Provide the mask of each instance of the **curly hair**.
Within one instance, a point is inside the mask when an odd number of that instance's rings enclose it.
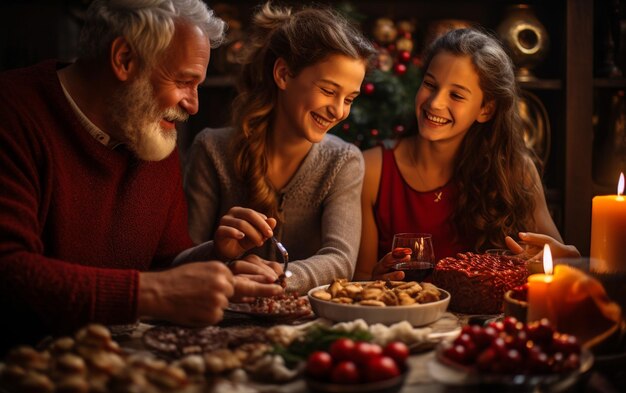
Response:
[[[475,122],[468,131],[455,158],[453,177],[458,188],[458,199],[451,218],[460,236],[476,239],[475,247],[477,252],[494,247],[504,247],[504,237],[534,228],[534,180],[530,170],[534,164],[531,159],[532,153],[526,146],[523,139],[523,125],[518,110],[519,93],[514,74],[513,63],[497,39],[485,32],[474,28],[453,30],[434,41],[425,54],[423,69],[427,69],[434,56],[443,51],[459,56],[468,56],[474,65],[484,97],[483,105],[491,101],[495,104],[494,114],[490,120],[484,123]]]
[[[235,173],[247,186],[249,207],[281,221],[276,191],[267,177],[268,163],[268,143],[272,128],[278,90],[273,77],[273,70],[276,60],[280,58],[284,59],[292,75],[296,76],[305,68],[321,62],[333,55],[340,54],[355,59],[362,59],[366,64],[375,53],[375,49],[356,27],[351,24],[342,16],[329,8],[307,7],[294,12],[289,8],[274,7],[268,2],[254,15],[252,28],[239,60],[242,66],[238,81],[238,95],[233,102],[233,122],[236,132],[232,142],[232,147],[236,153],[234,163]]]
[[[117,36],[123,36],[137,52],[143,67],[152,65],[163,51],[167,48],[174,34],[176,21],[180,21],[197,26],[205,33],[213,49],[223,43],[226,23],[218,17],[201,0],[95,0],[88,8],[83,28],[81,32],[79,48],[81,56],[88,58],[106,57],[111,43]]]

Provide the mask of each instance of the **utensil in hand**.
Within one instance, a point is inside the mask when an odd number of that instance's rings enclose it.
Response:
[[[424,233],[399,233],[394,236],[392,246],[392,254],[395,257],[402,255],[409,255],[411,259],[407,262],[405,261],[395,264],[391,269],[401,271],[405,273],[404,281],[415,281],[420,282],[430,275],[434,269],[435,263],[434,249],[432,242],[432,235]]]
[[[288,270],[289,256],[288,252],[284,246],[281,242],[277,240],[275,236],[272,236],[271,239],[272,241],[279,251],[281,255],[283,262],[284,266],[283,270],[286,278],[291,277],[293,273],[292,272]]]

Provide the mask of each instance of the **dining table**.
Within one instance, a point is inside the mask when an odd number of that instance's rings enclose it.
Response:
[[[503,318],[503,314],[482,316],[461,314],[446,312],[440,320],[428,326],[438,339],[413,347],[407,362],[407,372],[403,385],[398,391],[404,393],[420,391],[427,393],[456,392],[512,391],[519,392],[529,391],[534,392],[548,391],[553,392],[602,392],[611,393],[623,392],[626,385],[626,348],[617,353],[595,357],[593,366],[568,381],[547,387],[539,385],[517,385],[504,383],[495,385],[456,383],[437,368],[437,343],[444,340],[451,340],[458,335],[461,327],[468,324],[482,324]],[[255,392],[273,392],[296,393],[310,391],[302,371],[292,380],[277,382],[258,381],[248,375],[240,369],[233,372],[207,378],[205,384],[199,391],[244,393]],[[115,326],[110,327],[113,337],[126,352],[149,351],[141,337],[160,322],[148,322],[144,321],[133,325]],[[238,313],[226,312],[223,321],[216,326],[224,330],[238,329],[244,326],[253,326],[269,328],[285,322],[261,319]],[[290,325],[323,323],[332,325],[332,322],[312,316],[286,322]]]

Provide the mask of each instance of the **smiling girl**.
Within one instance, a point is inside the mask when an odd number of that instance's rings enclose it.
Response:
[[[336,277],[353,277],[359,244],[361,224],[360,197],[363,174],[363,161],[359,149],[326,132],[348,116],[352,103],[358,95],[369,59],[375,52],[371,43],[342,17],[329,9],[319,8],[305,8],[297,12],[266,5],[255,15],[248,43],[244,46],[243,65],[239,80],[239,94],[233,106],[234,128],[205,130],[198,135],[191,149],[185,175],[185,185],[189,206],[190,233],[195,242],[203,242],[213,237],[218,225],[218,219],[236,205],[256,210],[272,226],[277,222],[273,232],[289,251],[291,276],[287,289],[303,292],[315,286],[329,283]],[[252,253],[265,260],[280,260],[270,242],[259,241]],[[245,231],[245,222],[232,220],[228,223]]]
[[[517,254],[523,250],[509,235],[516,235],[534,247],[548,242],[556,256],[579,256],[575,247],[562,244],[562,239],[548,211],[540,176],[523,141],[521,120],[517,111],[518,95],[512,62],[496,39],[476,29],[460,29],[448,33],[433,43],[424,59],[425,75],[414,100],[419,133],[401,139],[393,149],[375,148],[364,152],[365,173],[362,197],[363,224],[362,237],[355,279],[369,279],[376,265],[376,278],[395,262],[389,255],[377,266],[376,261],[390,251],[393,234],[404,232],[432,233],[436,260],[468,251],[482,252],[487,249],[509,247]],[[383,275],[392,279],[401,279],[404,272],[394,272]]]

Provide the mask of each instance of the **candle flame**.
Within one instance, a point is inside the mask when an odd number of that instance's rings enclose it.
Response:
[[[550,275],[553,273],[553,264],[551,252],[550,248],[548,244],[544,245],[543,257],[543,261],[544,273]]]
[[[618,183],[618,187],[617,192],[618,196],[620,196],[623,194],[625,185],[624,173],[622,172],[621,171]]]

